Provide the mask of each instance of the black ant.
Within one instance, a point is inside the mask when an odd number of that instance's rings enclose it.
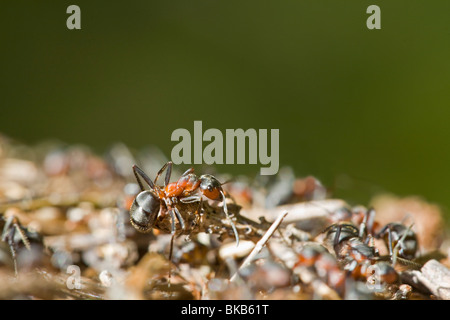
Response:
[[[368,245],[369,236],[365,242],[361,236],[362,231],[352,224],[348,223],[341,223],[339,224],[334,224],[326,228],[323,232],[326,233],[325,240],[326,245],[333,248],[337,258],[343,262],[346,270],[348,270],[354,277],[358,278],[364,276],[367,265],[371,265],[378,257],[378,251],[373,247]]]
[[[379,232],[374,231],[380,229],[380,225],[375,220],[375,210],[371,207],[368,211],[363,208],[355,207],[345,215],[337,214],[337,216],[343,216],[345,220],[343,221],[351,221],[359,226],[359,237],[366,239],[366,244],[371,236],[379,239],[383,239],[388,249],[391,260],[396,260],[398,257],[401,262],[407,262],[404,260],[413,260],[415,257],[418,245],[417,237],[411,229],[412,226],[407,227],[401,223],[394,222],[386,224]],[[356,234],[355,230],[352,234]]]
[[[417,238],[415,233],[411,229],[412,226],[408,227],[400,223],[392,222],[383,227],[376,235],[377,238],[382,238],[384,241],[389,251],[390,256],[393,257],[393,260],[400,258],[400,261],[403,262],[402,258],[408,260],[413,260],[416,255],[418,244]]]
[[[375,212],[373,208],[368,209],[368,210],[361,206],[357,206],[350,209],[346,207],[339,208],[335,211],[330,213],[329,221],[334,224],[347,222],[352,224],[359,225],[359,237],[367,237],[373,235],[376,228],[378,228],[378,223],[374,220]]]
[[[396,255],[394,251],[394,263],[391,265],[383,261],[384,257],[380,257],[378,251],[375,247],[368,245],[371,239],[371,235],[367,230],[372,230],[373,224],[371,216],[367,220],[367,215],[372,215],[375,211],[369,210],[364,217],[359,229],[352,224],[348,223],[334,224],[325,229],[326,235],[325,241],[328,246],[331,244],[335,252],[336,256],[350,276],[355,280],[359,279],[364,280],[371,286],[375,284],[384,285],[379,287],[372,287],[375,289],[382,289],[398,282],[399,276],[394,268]],[[376,281],[376,283],[371,282]]]
[[[170,183],[173,162],[169,161],[159,170],[153,182],[138,166],[134,165],[133,170],[141,191],[136,197],[133,202],[130,209],[131,223],[136,229],[142,232],[149,232],[155,225],[155,220],[160,212],[167,210],[171,218],[171,233],[173,236],[176,232],[175,220],[179,220],[178,221],[182,230],[186,230],[186,225],[184,220],[177,205],[179,202],[184,203],[193,203],[198,202],[201,207],[202,195],[211,200],[222,201],[224,212],[232,227],[236,240],[237,246],[239,243],[239,237],[235,226],[228,213],[225,195],[220,182],[213,175],[204,174],[199,177],[193,173],[194,169],[190,168],[175,182]],[[160,176],[167,168],[164,187],[157,186],[157,181]],[[146,191],[139,177],[143,178],[151,189]],[[199,196],[198,192],[202,193]]]
[[[417,238],[415,234],[411,229],[412,226],[408,227],[400,223],[390,223],[383,227],[378,233],[374,231],[379,228],[378,223],[374,220],[375,210],[372,208],[366,211],[362,210],[358,210],[357,215],[353,215],[353,221],[359,224],[359,230],[354,224],[345,222],[335,223],[327,228],[322,232],[326,233],[325,242],[328,246],[333,248],[338,259],[342,259],[346,269],[351,271],[354,277],[360,277],[367,276],[368,266],[375,264],[379,264],[378,275],[390,280],[395,279],[395,271],[393,268],[397,262],[403,265],[415,268],[421,267],[420,265],[411,260],[415,257],[417,249]],[[372,238],[383,239],[389,250],[389,255],[392,265],[389,269],[381,261],[386,260],[386,256],[380,257],[377,250],[372,246],[368,246]]]

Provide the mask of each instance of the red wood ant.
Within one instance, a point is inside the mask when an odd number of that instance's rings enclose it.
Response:
[[[182,174],[178,181],[170,183],[173,162],[169,161],[160,169],[153,182],[137,165],[133,165],[133,171],[141,191],[136,197],[133,202],[130,209],[131,223],[136,229],[142,232],[149,232],[154,225],[157,217],[160,212],[165,210],[164,205],[171,217],[171,234],[175,236],[176,230],[176,226],[175,221],[177,220],[182,230],[186,230],[186,225],[177,205],[179,202],[184,203],[193,203],[198,202],[201,207],[202,199],[202,195],[211,200],[222,201],[224,212],[232,227],[236,240],[236,244],[239,245],[239,237],[235,226],[228,213],[225,195],[222,188],[222,184],[212,175],[204,174],[199,177],[193,173],[195,169],[191,168]],[[157,185],[158,179],[166,169],[164,188]],[[151,189],[146,191],[139,177],[143,178]]]
[[[344,268],[350,272],[354,278],[364,278],[365,276],[367,267],[378,260],[378,253],[374,247],[369,246],[367,242],[368,238],[364,241],[360,235],[363,229],[359,229],[351,223],[341,223],[339,224],[334,224],[328,227],[324,230],[325,235],[325,244],[329,247],[333,248],[337,258],[344,264]]]
[[[418,246],[416,234],[411,230],[411,227],[407,227],[400,223],[392,222],[383,227],[380,231],[376,236],[378,238],[383,238],[389,251],[390,256],[395,259],[397,252],[394,252],[395,248],[399,248],[398,255],[400,258],[404,258],[408,260],[414,260]]]
[[[379,223],[375,221],[375,211],[372,207],[368,210],[362,207],[356,207],[351,211],[345,208],[337,211],[329,217],[331,221],[336,222],[350,221],[359,226],[359,235],[354,226],[352,231],[350,232],[349,224],[345,223],[338,231],[343,233],[340,238],[347,236],[354,237],[357,235],[367,243],[371,237],[379,239],[383,239],[388,249],[392,261],[398,260],[403,263],[410,264],[407,260],[413,260],[416,254],[418,244],[416,235],[411,229],[400,223],[393,222],[386,225],[380,229]],[[327,228],[325,232],[332,228],[336,229],[336,223]],[[339,239],[339,242],[346,239]],[[376,232],[377,229],[381,231]]]
[[[294,265],[294,269],[298,266],[303,266],[314,270],[317,275],[328,285],[338,292],[341,296],[344,292],[345,288],[346,275],[345,272],[341,270],[337,260],[334,256],[330,254],[326,248],[322,246],[313,244],[307,244],[301,248],[298,257],[298,262]]]
[[[359,226],[359,237],[364,238],[374,235],[374,230],[379,227],[378,223],[374,219],[375,215],[375,211],[373,208],[367,209],[361,206],[357,206],[350,209],[345,207],[340,208],[329,215],[329,221],[334,224],[347,222]]]

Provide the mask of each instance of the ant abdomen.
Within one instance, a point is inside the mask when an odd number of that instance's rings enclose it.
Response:
[[[136,197],[130,209],[130,221],[133,226],[142,232],[149,232],[152,228],[154,224],[156,218],[159,212],[160,206],[160,199],[150,191],[146,190],[139,193]]]

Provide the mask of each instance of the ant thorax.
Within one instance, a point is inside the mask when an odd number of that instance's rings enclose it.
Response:
[[[184,220],[185,228],[182,227],[181,223],[177,220],[175,220],[175,226],[176,234],[179,235],[183,234],[187,235],[192,233],[196,233],[196,229],[200,222],[202,215],[203,215],[202,208],[198,203],[184,203],[179,201],[177,203],[173,203],[171,206],[176,206],[183,220]],[[169,210],[166,204],[162,202],[161,208],[157,218],[156,219],[154,224],[154,228],[168,234],[172,233],[172,221],[170,218]]]

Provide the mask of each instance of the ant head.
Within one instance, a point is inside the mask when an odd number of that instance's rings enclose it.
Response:
[[[334,224],[327,228],[326,231],[326,238],[330,241],[336,244],[339,244],[344,241],[354,237],[358,237],[359,233],[359,230],[352,224],[347,223],[343,223],[339,224],[338,222],[338,224]]]
[[[386,225],[378,234],[378,238],[383,238],[388,248],[389,247],[394,247],[398,246],[399,250],[398,255],[402,258],[410,260],[414,259],[418,248],[418,244],[417,237],[413,230],[411,230],[412,224],[409,228],[400,223],[393,222]]]
[[[134,200],[132,205],[130,209],[130,222],[135,228],[141,232],[149,232],[153,226],[156,218],[159,212],[160,206],[160,200],[152,191],[146,190],[139,193]]]
[[[203,195],[212,200],[222,200],[222,193],[221,195],[222,189],[221,184],[215,177],[211,175],[205,174],[200,177],[200,185],[199,187]]]

